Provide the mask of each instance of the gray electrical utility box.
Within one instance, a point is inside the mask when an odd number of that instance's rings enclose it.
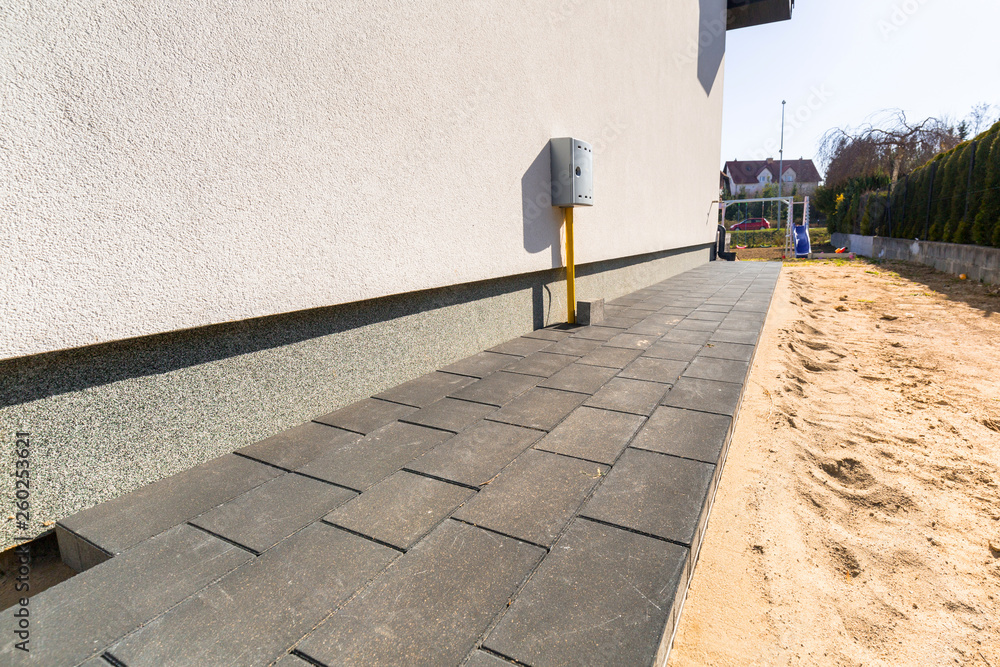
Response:
[[[550,143],[552,206],[558,207],[593,206],[593,151],[590,143],[574,138],[552,138]]]

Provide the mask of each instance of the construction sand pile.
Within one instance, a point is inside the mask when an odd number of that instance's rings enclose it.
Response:
[[[1000,665],[1000,309],[1000,297],[987,286],[963,282],[925,267],[900,264],[875,265],[859,262],[816,262],[785,266],[760,344],[704,546],[669,664],[673,667],[720,665]]]

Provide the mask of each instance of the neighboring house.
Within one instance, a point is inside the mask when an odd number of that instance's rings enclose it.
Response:
[[[772,158],[759,161],[730,161],[726,163],[724,173],[727,180],[727,187],[731,196],[744,195],[748,197],[760,197],[766,185],[778,182],[779,161]],[[801,158],[795,160],[786,160],[779,166],[783,169],[782,184],[782,193],[787,196],[793,193],[801,195],[812,195],[822,179],[812,160]]]
[[[370,6],[290,0],[274,6],[245,1],[183,5],[71,2],[25,4],[2,21],[4,105],[0,111],[4,183],[0,220],[0,253],[7,262],[0,292],[6,312],[0,327],[0,415],[11,447],[15,430],[32,432],[32,530],[66,516],[566,317],[561,211],[550,206],[549,138],[573,135],[594,144],[594,206],[576,213],[577,295],[609,300],[707,262],[717,229],[705,223],[708,203],[718,199],[726,30],[791,18],[792,0],[644,0],[633,2],[386,2]],[[0,547],[13,543],[14,521],[0,527]],[[13,498],[13,476],[5,475],[5,497]]]

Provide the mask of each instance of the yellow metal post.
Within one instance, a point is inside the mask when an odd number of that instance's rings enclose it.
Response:
[[[573,207],[565,207],[566,239],[566,259],[567,281],[567,322],[570,324],[575,324],[575,274],[573,232]]]

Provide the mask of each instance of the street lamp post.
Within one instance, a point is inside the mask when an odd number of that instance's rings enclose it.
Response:
[[[778,193],[779,199],[783,194],[783,139],[785,116],[785,107],[786,101],[782,99],[782,109],[781,132],[779,155],[779,169],[778,180],[779,189]],[[780,209],[781,203],[779,200],[779,208],[778,225],[780,229]],[[792,217],[791,210],[791,206],[789,206],[789,225]]]

